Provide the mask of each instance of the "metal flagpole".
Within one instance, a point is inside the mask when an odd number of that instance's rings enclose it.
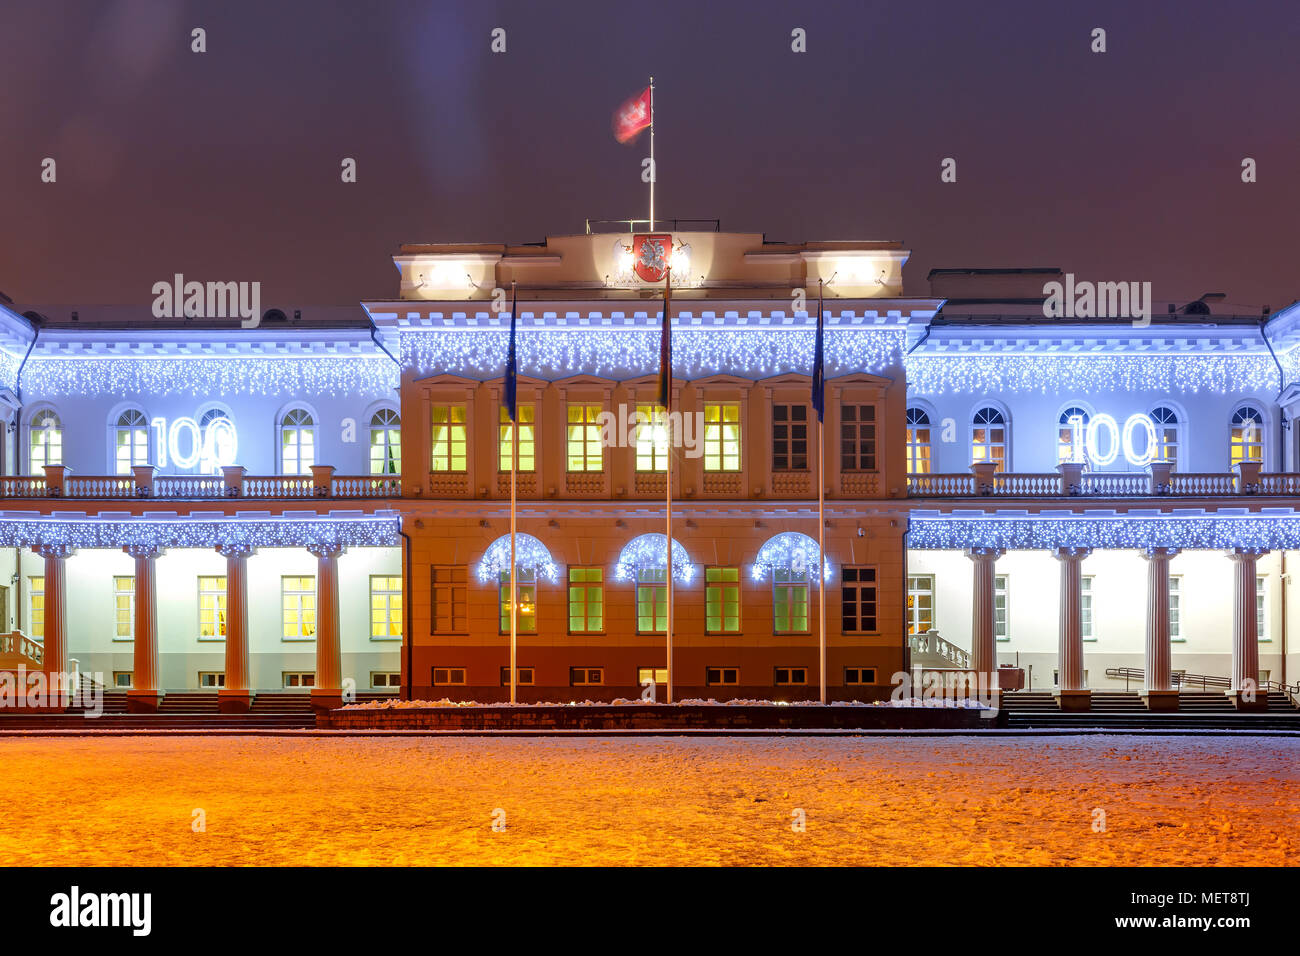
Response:
[[[672,494],[672,472],[673,450],[670,413],[672,380],[671,353],[669,351],[669,363],[666,370],[661,369],[661,375],[666,375],[667,385],[664,406],[666,473],[666,580],[667,587],[666,624],[667,703],[673,702],[673,577]],[[671,265],[666,268],[664,312],[664,323],[668,328],[671,336]]]
[[[827,702],[826,659],[826,619],[824,521],[824,474],[825,456],[824,433],[824,410],[818,416],[818,537],[819,551],[817,567],[817,574],[819,581],[819,646],[820,700],[823,705]],[[822,283],[819,279],[818,325],[820,333],[823,320]],[[818,384],[822,390],[822,401],[824,409],[824,380],[821,374],[817,374]],[[820,352],[816,357],[818,361],[823,361]]]
[[[518,608],[517,591],[516,547],[516,483],[518,439],[518,421],[517,402],[512,401],[510,430],[511,446],[510,479],[510,678],[510,703],[517,704],[517,612]],[[517,321],[517,283],[512,280],[512,328]]]
[[[652,75],[649,82],[650,95],[650,150],[651,166],[649,216],[649,232],[655,232],[655,217],[654,204],[655,182],[657,178],[657,168],[655,162],[654,139],[654,80]]]

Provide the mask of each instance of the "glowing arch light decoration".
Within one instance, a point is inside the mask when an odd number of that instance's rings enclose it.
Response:
[[[788,569],[798,574],[803,571],[811,582],[815,579],[815,569],[819,550],[817,541],[808,535],[797,532],[784,532],[769,538],[760,548],[751,572],[754,581],[761,581],[777,568]],[[828,559],[823,564],[823,581],[829,581],[832,576],[832,569]]]
[[[659,533],[647,533],[631,539],[620,552],[614,573],[614,580],[625,581],[635,581],[638,569],[664,569],[667,564],[666,535]],[[673,579],[680,584],[689,584],[695,576],[695,569],[686,550],[677,539],[673,539]]]
[[[521,570],[532,571],[536,576],[558,584],[560,577],[559,568],[544,545],[537,537],[519,532],[516,536],[516,567]],[[496,583],[502,574],[510,571],[510,536],[506,534],[498,538],[489,545],[476,569],[476,575],[481,583]]]

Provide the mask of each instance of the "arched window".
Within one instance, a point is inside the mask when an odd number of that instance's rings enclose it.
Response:
[[[1181,441],[1181,424],[1176,411],[1168,406],[1158,406],[1153,409],[1150,416],[1155,427],[1156,441],[1154,460],[1168,463],[1175,471],[1178,466]]]
[[[315,422],[310,412],[300,407],[289,410],[282,419],[280,430],[280,457],[281,475],[308,475],[315,462]]]
[[[370,422],[369,449],[369,472],[373,475],[396,475],[401,473],[400,422],[400,416],[396,410],[381,407],[372,417]]]
[[[131,475],[133,466],[148,465],[149,456],[149,439],[148,424],[144,413],[138,409],[127,409],[118,416],[113,429],[114,468],[117,475]]]
[[[1090,417],[1086,409],[1078,406],[1071,406],[1062,411],[1058,420],[1058,464],[1067,463],[1085,463],[1086,430]]]
[[[1002,472],[1006,468],[1008,445],[1008,431],[1006,418],[1002,411],[992,406],[985,406],[976,411],[972,420],[972,459],[973,463],[992,462],[996,465],[996,472]]]
[[[1238,462],[1247,461],[1263,462],[1264,449],[1264,416],[1256,406],[1244,405],[1237,409],[1231,418],[1230,441],[1230,464],[1234,467]]]
[[[200,413],[198,420],[200,439],[205,447],[212,452],[201,459],[200,466],[205,473],[220,474],[222,464],[234,464],[237,450],[234,422],[226,411],[218,406],[213,406]]]
[[[917,407],[909,407],[906,411],[906,461],[908,474],[927,474],[932,471],[931,424],[928,414],[922,409]]]
[[[63,465],[62,446],[62,428],[60,418],[52,408],[42,408],[34,413],[29,424],[29,456],[30,474],[40,475],[46,465]]]

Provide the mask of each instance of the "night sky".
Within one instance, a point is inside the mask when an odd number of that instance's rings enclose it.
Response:
[[[6,0],[0,8],[0,197],[0,288],[18,303],[150,303],[152,284],[179,271],[196,280],[261,281],[263,307],[347,303],[395,294],[398,276],[389,259],[402,241],[526,242],[584,230],[584,219],[646,215],[639,163],[648,141],[620,147],[610,133],[612,110],[655,74],[659,215],[720,218],[726,230],[763,232],[772,240],[902,239],[915,251],[905,275],[909,293],[926,294],[925,274],[933,267],[1059,266],[1091,280],[1151,280],[1156,301],[1191,299],[1213,290],[1252,310],[1300,299],[1300,55],[1300,9],[1295,0],[1123,2],[671,2],[391,2]],[[942,158],[958,160],[958,183],[940,183]],[[358,160],[358,183],[340,182],[342,158]],[[1106,28],[1108,53],[1090,53],[1092,28]],[[507,29],[507,53],[489,52],[492,28]],[[57,159],[57,184],[40,182],[42,158]],[[1241,183],[1241,160],[1257,159],[1259,182]],[[207,29],[207,53],[190,52],[192,28]],[[790,52],[793,28],[806,29],[808,53]]]

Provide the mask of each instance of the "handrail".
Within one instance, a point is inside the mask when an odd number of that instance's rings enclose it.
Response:
[[[1185,672],[1174,672],[1171,676],[1171,683],[1180,686],[1199,685],[1203,690],[1212,687],[1232,688],[1231,678],[1219,675],[1190,674]],[[1284,693],[1295,702],[1300,695],[1300,682],[1294,685],[1286,684],[1272,680],[1258,681],[1259,690]],[[1111,667],[1104,670],[1107,677],[1129,680],[1143,680],[1145,676],[1144,668],[1122,667]]]

